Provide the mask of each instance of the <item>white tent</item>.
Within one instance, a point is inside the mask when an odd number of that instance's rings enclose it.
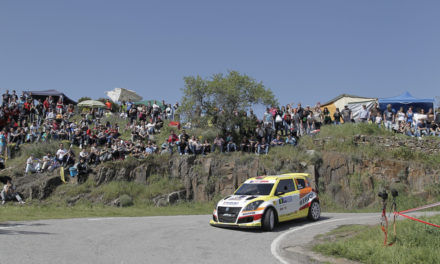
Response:
[[[142,100],[142,97],[140,96],[135,92],[134,91],[123,88],[115,88],[114,90],[106,92],[107,96],[114,102],[118,102],[127,101],[130,99],[135,102],[136,101],[138,101]]]
[[[353,119],[356,121],[358,121],[360,113],[363,107],[363,105],[366,105],[367,110],[369,110],[374,107],[375,103],[377,103],[377,100],[375,99],[370,99],[370,101],[351,102],[347,103],[348,107],[352,112]]]

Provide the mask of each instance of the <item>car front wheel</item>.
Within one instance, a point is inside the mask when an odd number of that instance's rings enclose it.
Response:
[[[273,209],[272,208],[268,208],[264,214],[263,217],[262,222],[262,226],[263,230],[267,231],[271,231],[274,229],[275,225],[275,214]]]
[[[319,220],[320,218],[321,211],[319,202],[315,201],[313,201],[309,209],[308,217],[310,220],[315,221]]]

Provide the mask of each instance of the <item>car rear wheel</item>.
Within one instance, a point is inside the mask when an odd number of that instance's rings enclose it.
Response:
[[[262,222],[262,226],[263,230],[267,231],[271,231],[274,229],[275,225],[275,214],[273,209],[272,208],[268,208],[264,214],[263,217]]]
[[[321,211],[319,202],[315,201],[313,201],[309,209],[308,216],[309,220],[316,221],[320,219],[320,217]]]

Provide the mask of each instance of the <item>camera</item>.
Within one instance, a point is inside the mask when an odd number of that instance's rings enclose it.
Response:
[[[388,199],[388,192],[387,194],[386,190],[382,190],[384,191],[378,193],[378,196],[382,198],[384,200]]]
[[[392,197],[394,198],[398,196],[398,191],[396,189],[392,189],[391,192]]]

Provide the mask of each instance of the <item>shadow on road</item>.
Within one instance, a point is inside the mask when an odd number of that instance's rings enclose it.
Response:
[[[23,227],[40,226],[44,226],[48,224],[40,223],[0,223],[0,235],[49,235],[53,233],[43,232],[28,231],[20,230],[16,230],[16,228]]]
[[[272,232],[272,233],[276,233],[283,232],[292,228],[294,228],[304,226],[313,223],[317,223],[312,221],[311,221],[306,218],[301,218],[303,219],[297,219],[285,222],[279,223]],[[236,230],[239,232],[252,233],[261,233],[266,232],[259,228],[253,229],[243,229],[227,227],[218,227],[220,228]],[[333,218],[335,217],[330,217],[326,216],[326,217],[321,216],[320,220],[316,222],[328,220]]]
[[[25,231],[20,231],[8,229],[4,230],[0,230],[0,235],[52,235],[52,233],[44,232]]]

